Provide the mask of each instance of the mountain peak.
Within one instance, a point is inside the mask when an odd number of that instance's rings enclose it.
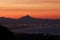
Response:
[[[29,15],[25,15],[29,17],[31,16]]]
[[[29,15],[28,15],[21,17],[21,19],[28,19],[33,18]]]
[[[26,15],[25,17],[32,17],[30,15]]]

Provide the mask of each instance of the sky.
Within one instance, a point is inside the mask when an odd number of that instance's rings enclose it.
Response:
[[[53,19],[60,19],[60,0],[0,0],[0,17],[4,17],[13,18],[19,18],[26,15],[29,15],[36,18],[42,18],[46,19],[44,18]]]

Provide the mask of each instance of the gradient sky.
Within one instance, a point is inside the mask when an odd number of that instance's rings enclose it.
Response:
[[[0,0],[0,17],[6,17],[13,18],[17,18],[27,15],[29,15],[36,18],[50,18],[48,19],[52,18],[57,19],[59,18],[60,20],[60,0]]]

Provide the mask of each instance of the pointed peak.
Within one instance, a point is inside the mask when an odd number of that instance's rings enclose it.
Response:
[[[33,18],[29,15],[27,15],[20,18],[21,19],[29,19]]]
[[[29,16],[31,15],[27,15],[25,16]]]
[[[25,17],[32,17],[30,15],[26,15]]]

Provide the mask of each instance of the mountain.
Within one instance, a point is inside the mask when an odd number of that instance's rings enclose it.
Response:
[[[21,23],[25,23],[30,24],[50,24],[53,23],[51,24],[55,23],[58,24],[56,23],[60,24],[60,19],[44,19],[34,18],[28,15],[24,16],[17,20]]]
[[[21,23],[34,24],[52,24],[50,23],[54,24],[52,23],[56,24],[54,23],[58,24],[56,23],[60,24],[60,19],[42,19],[34,18],[28,15],[22,17],[18,19],[7,18],[1,17],[0,18],[0,25],[1,23],[6,24],[13,24],[20,23],[21,25]]]
[[[35,27],[39,26],[39,28],[42,24],[43,27],[44,25],[47,26],[45,25],[55,26],[53,25],[57,26],[55,25],[60,26],[60,19],[44,19],[34,18],[28,15],[27,15],[22,17],[18,19],[7,18],[1,17],[0,18],[0,24],[1,24],[8,27],[9,28],[18,28],[16,27],[20,28],[19,27],[25,28],[25,27],[21,27],[25,24],[29,24],[27,25],[31,27]],[[27,28],[28,27],[26,27],[26,28]]]
[[[19,19],[24,20],[32,19],[32,17],[28,15],[24,16]]]
[[[37,23],[38,19],[37,21],[37,18],[34,18],[28,15],[24,16],[17,20],[21,23],[27,23],[27,24],[31,23],[32,24],[33,23]]]

